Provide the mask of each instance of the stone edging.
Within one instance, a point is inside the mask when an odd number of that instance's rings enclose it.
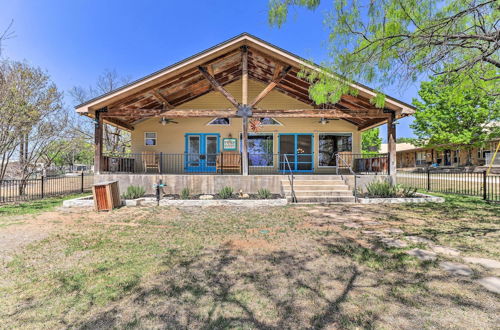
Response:
[[[415,198],[358,198],[358,202],[362,204],[377,204],[408,203],[425,203],[429,202],[436,203],[442,203],[446,200],[444,198],[440,197],[433,196],[420,193],[415,194],[421,197]]]

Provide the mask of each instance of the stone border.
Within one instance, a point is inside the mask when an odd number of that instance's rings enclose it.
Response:
[[[260,199],[258,200],[248,199],[206,200],[183,200],[164,199],[160,200],[160,206],[192,207],[228,206],[255,207],[263,207],[282,206],[287,205],[287,199]],[[89,195],[69,200],[63,201],[63,207],[68,208],[93,208],[94,206],[93,196]],[[145,197],[132,200],[122,200],[122,206],[128,207],[147,206],[156,206],[157,204],[156,198],[152,197]]]
[[[81,208],[94,207],[93,195],[87,195],[89,196],[85,196],[73,199],[63,201],[63,205],[62,206],[66,208]]]
[[[229,206],[252,207],[263,207],[282,206],[287,205],[287,199],[260,199],[256,200],[252,199],[231,199],[223,200],[225,199],[215,200],[168,200],[162,199],[164,200],[160,200],[160,206],[194,207],[196,206],[200,207],[221,206]],[[154,202],[156,203],[156,199]]]
[[[415,194],[421,197],[415,198],[358,198],[358,202],[361,204],[381,204],[404,203],[426,203],[430,202],[435,203],[442,203],[446,200],[444,198],[440,197],[433,196],[420,193]]]

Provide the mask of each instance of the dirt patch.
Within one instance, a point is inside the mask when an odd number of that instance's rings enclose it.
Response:
[[[222,246],[229,249],[234,250],[275,250],[279,248],[278,246],[269,242],[263,239],[249,239],[245,240],[239,239],[233,239],[224,243]]]

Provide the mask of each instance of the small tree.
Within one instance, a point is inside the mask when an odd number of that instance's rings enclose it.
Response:
[[[500,119],[500,100],[475,83],[470,83],[469,76],[462,74],[454,74],[452,81],[441,76],[434,77],[429,81],[421,83],[419,94],[422,100],[413,99],[413,103],[417,108],[414,123],[410,126],[418,138],[418,145],[425,145],[439,149],[451,145],[468,150],[468,164],[471,164],[471,149],[482,146],[492,138],[500,136],[500,128],[497,124]]]
[[[380,151],[382,140],[379,136],[380,132],[379,128],[377,127],[378,128],[373,128],[362,133],[362,152],[365,153],[376,153],[380,152]]]
[[[112,71],[106,70],[97,78],[95,86],[91,86],[87,88],[76,86],[72,88],[69,92],[75,102],[79,104],[86,102],[88,100],[103,94],[110,92],[127,83],[131,80],[126,77],[120,77],[116,71]],[[110,125],[104,124],[103,141],[104,151],[114,153],[114,152],[123,153],[129,150],[131,141],[130,134],[126,131],[120,129]],[[92,141],[94,134],[94,122],[88,118],[72,115],[75,117],[73,121],[73,129],[78,132],[89,141]]]

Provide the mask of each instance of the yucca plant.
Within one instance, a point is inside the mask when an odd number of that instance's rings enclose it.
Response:
[[[218,194],[222,199],[228,199],[232,197],[234,192],[233,188],[226,186],[221,189]]]
[[[143,187],[137,186],[130,186],[126,189],[128,190],[121,196],[125,199],[136,199],[144,196],[145,194],[145,190]]]
[[[190,190],[186,187],[187,188],[183,188],[180,195],[180,198],[184,200],[187,199],[189,199],[190,195]]]
[[[263,199],[270,199],[272,196],[271,192],[267,189],[266,188],[262,188],[258,190],[257,194],[258,198]]]

